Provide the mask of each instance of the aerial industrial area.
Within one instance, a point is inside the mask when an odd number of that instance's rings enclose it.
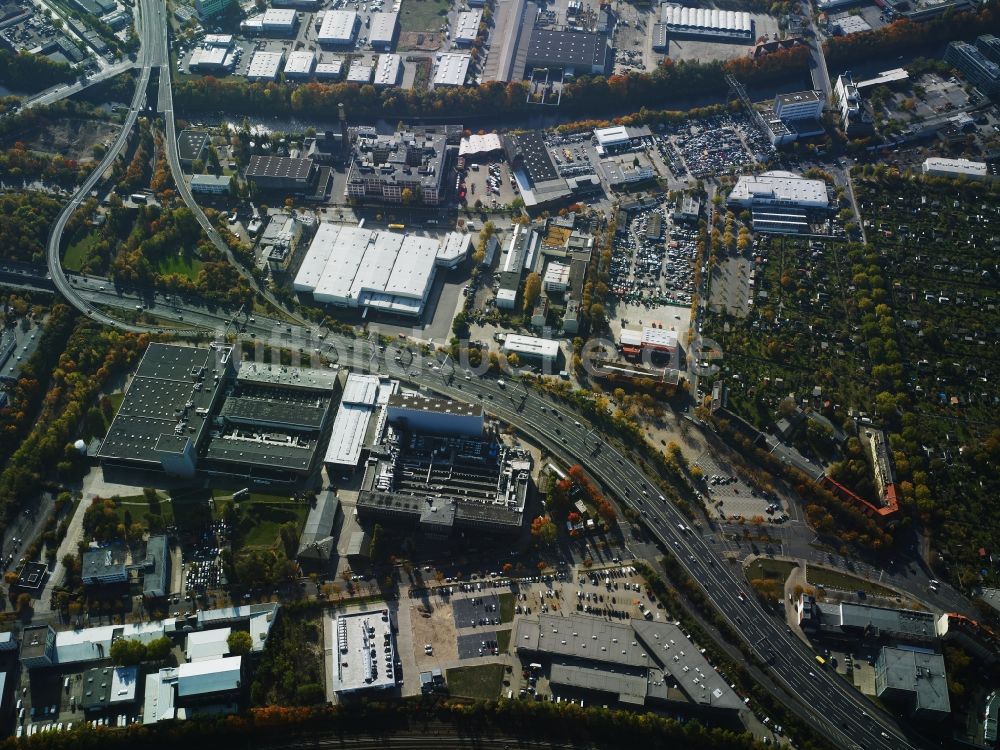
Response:
[[[11,0],[0,4],[0,553],[4,574],[0,635],[0,733],[12,747],[50,744],[400,747],[789,748],[876,750],[996,746],[1000,711],[1000,429],[997,349],[1000,329],[1000,7],[992,0],[816,0],[812,2],[593,0]]]

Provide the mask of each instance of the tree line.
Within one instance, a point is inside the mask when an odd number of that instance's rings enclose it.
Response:
[[[76,73],[70,65],[56,62],[43,55],[37,55],[25,52],[15,53],[0,49],[0,84],[20,92],[34,94],[61,83],[67,83],[75,79]]]
[[[528,84],[524,82],[487,82],[475,87],[438,88],[428,91],[388,88],[379,92],[374,86],[345,83],[296,85],[283,82],[253,83],[234,77],[222,79],[207,76],[197,79],[180,81],[175,84],[174,94],[178,109],[192,113],[227,111],[237,113],[334,120],[337,116],[337,104],[343,103],[352,118],[435,116],[448,117],[458,113],[470,113],[477,117],[492,116],[512,117],[528,111]],[[643,107],[652,102],[682,101],[723,94],[728,90],[724,75],[731,72],[746,85],[761,85],[808,74],[808,50],[804,46],[771,54],[758,59],[740,58],[729,61],[696,62],[667,59],[652,72],[605,76],[582,76],[565,84],[561,106],[564,112],[591,116]]]

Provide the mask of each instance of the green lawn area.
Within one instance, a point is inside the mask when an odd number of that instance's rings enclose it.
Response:
[[[450,4],[447,0],[403,0],[400,11],[400,28],[402,32],[437,32],[444,21],[448,11]]]
[[[160,516],[162,520],[160,527],[174,524],[174,508],[169,499],[163,493],[158,493],[159,501],[155,504],[151,505],[144,494],[125,496],[118,499],[117,513],[124,522],[127,514],[131,523],[138,522],[149,528],[151,516]]]
[[[192,256],[185,256],[179,253],[163,259],[156,266],[158,272],[162,274],[178,274],[194,280],[203,266],[202,261]]]
[[[502,653],[506,653],[509,649],[511,637],[511,630],[509,629],[497,631],[497,642],[498,650]]]
[[[451,696],[480,700],[495,700],[498,696],[504,670],[503,664],[488,664],[476,666],[455,668],[446,670],[446,680]]]
[[[94,244],[99,240],[99,233],[95,231],[88,234],[79,241],[67,247],[63,260],[63,266],[68,270],[79,271],[87,255]]]
[[[798,567],[797,563],[786,561],[759,558],[752,563],[746,566],[745,572],[748,579],[761,578],[768,578],[777,580],[783,583],[788,577],[792,570]]]
[[[287,496],[252,493],[238,500],[240,519],[237,524],[234,545],[236,550],[248,547],[269,547],[276,543],[280,525],[293,521],[301,532],[310,508],[307,503],[293,500]],[[232,501],[232,491],[213,490],[216,517],[220,516]]]
[[[507,623],[513,620],[515,604],[514,594],[509,592],[505,592],[498,595],[499,605],[500,619],[502,623]]]
[[[849,574],[814,566],[808,564],[806,572],[807,582],[811,585],[851,592],[862,590],[871,595],[894,598],[899,595],[894,591],[878,584]]]

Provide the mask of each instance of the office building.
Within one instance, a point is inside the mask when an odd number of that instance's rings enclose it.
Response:
[[[536,26],[531,32],[526,57],[526,70],[537,69],[563,70],[566,74],[577,75],[601,75],[607,72],[611,49],[607,35],[583,31],[557,30]]]
[[[356,11],[338,10],[327,10],[317,35],[317,42],[323,47],[339,47],[353,45],[355,40],[360,23],[359,17]]]
[[[520,292],[522,275],[526,267],[532,267],[541,241],[541,235],[528,225],[515,224],[503,247],[498,268],[499,288],[496,293],[495,304],[499,309],[514,310]]]
[[[456,435],[481,437],[484,431],[484,413],[481,405],[427,397],[419,394],[406,392],[392,394],[387,401],[386,420],[393,427],[401,432],[435,435]]]
[[[252,155],[245,173],[246,180],[253,182],[260,190],[276,190],[300,193],[308,190],[315,177],[314,165],[311,159],[276,156]]]
[[[601,170],[608,185],[612,187],[618,187],[650,181],[656,179],[656,172],[652,164],[644,154],[625,154],[625,155],[603,159],[600,163]]]
[[[308,50],[297,50],[289,53],[283,69],[284,74],[287,79],[307,79],[312,76],[315,65],[315,52]]]
[[[834,96],[839,110],[841,125],[848,136],[856,137],[869,134],[874,132],[873,120],[868,112],[857,85],[849,72],[839,76],[834,87]]]
[[[875,695],[882,701],[900,706],[910,715],[920,720],[941,721],[951,714],[948,684],[944,656],[923,649],[886,647],[881,648],[875,664]]]
[[[414,203],[428,205],[438,205],[444,201],[444,176],[447,167],[448,151],[444,133],[429,129],[420,131],[400,131],[387,136],[371,132],[358,133],[353,146],[352,161],[347,177],[346,196],[363,201],[382,201],[390,203]]]
[[[284,58],[284,52],[279,52],[258,51],[254,53],[247,71],[246,76],[249,81],[272,81],[276,80],[281,69]]]
[[[462,46],[470,46],[476,39],[479,33],[479,28],[482,21],[483,13],[482,9],[476,9],[467,11],[460,12],[458,18],[453,38],[454,44]]]
[[[844,636],[856,639],[876,640],[885,638],[900,642],[921,645],[935,642],[939,638],[937,618],[931,613],[922,611],[895,609],[865,605],[851,602],[829,603],[818,602],[815,597],[803,594],[796,605],[800,627],[807,632],[817,632],[830,636]]]
[[[953,178],[963,178],[971,180],[984,180],[989,178],[986,162],[979,162],[961,158],[951,159],[953,158],[929,157],[922,163],[922,173],[926,176]]]
[[[92,548],[83,553],[81,557],[81,576],[84,586],[104,586],[125,583],[128,579],[126,564],[127,551],[122,544],[113,544],[103,548]]]
[[[543,287],[546,292],[564,293],[569,287],[570,270],[571,268],[570,264],[556,261],[550,261],[546,267],[543,279]]]
[[[784,121],[804,119],[817,119],[821,117],[824,105],[824,101],[816,91],[810,90],[776,95],[773,106],[775,115]]]
[[[1000,65],[986,57],[979,47],[960,41],[954,41],[949,44],[945,53],[945,60],[959,70],[968,81],[980,89],[985,95],[992,96],[1000,93]],[[983,46],[990,50],[988,43]]]
[[[434,87],[445,87],[464,86],[471,61],[470,55],[450,53],[437,54],[437,62],[432,83]]]
[[[872,27],[861,15],[847,15],[830,22],[830,25],[837,34],[844,36],[871,31]]]
[[[647,126],[636,127],[624,126],[614,126],[594,129],[594,139],[596,139],[597,151],[601,156],[639,149],[643,144],[643,140],[651,137],[652,133]]]
[[[988,60],[999,65],[1000,65],[1000,39],[991,34],[979,36],[975,41],[975,45]]]
[[[372,14],[370,18],[370,28],[368,42],[372,49],[388,52],[392,49],[395,43],[399,28],[398,18],[400,13],[380,11]]]
[[[117,713],[134,711],[137,703],[137,689],[139,674],[137,666],[110,666],[90,669],[82,674],[82,683],[81,706],[86,715],[91,716],[98,714],[113,712]]]
[[[195,10],[199,20],[204,21],[208,20],[217,16],[224,12],[229,6],[234,4],[234,0],[194,0]]]
[[[467,234],[464,241],[454,242],[387,231],[324,223],[320,225],[293,284],[295,291],[311,294],[317,302],[350,308],[366,308],[372,312],[378,311],[418,317],[422,314],[438,268],[454,268],[467,257],[470,242]]]
[[[390,87],[399,85],[402,74],[402,59],[399,54],[387,53],[379,55],[374,71],[374,78],[373,82],[376,87]]]
[[[499,431],[492,426],[480,431],[482,408],[436,399],[418,399],[395,401],[397,420],[389,425],[372,449],[356,506],[361,521],[414,526],[424,534],[441,539],[470,530],[515,533],[521,529],[530,486],[531,456],[526,450],[510,447],[499,440]],[[435,432],[418,432],[417,427],[430,426]]]
[[[219,659],[229,655],[228,639],[233,632],[231,626],[207,630],[193,631],[187,634],[185,646],[186,662],[194,662]]]
[[[506,334],[501,350],[504,355],[516,354],[523,361],[538,362],[548,365],[554,365],[558,363],[560,356],[560,349],[558,341],[536,337],[514,334]]]
[[[548,678],[553,695],[564,698],[584,699],[588,702],[632,709],[660,707],[675,711],[690,710],[701,713],[712,711],[736,714],[744,708],[742,700],[708,661],[702,652],[676,624],[666,621],[634,620],[619,622],[581,614],[539,614],[537,618],[519,618],[513,641],[514,648],[523,662],[535,661]]]
[[[661,7],[661,22],[666,28],[667,35],[671,37],[740,42],[751,45],[753,39],[753,22],[748,12],[732,11],[702,8],[690,8],[664,3]]]
[[[230,193],[232,181],[232,177],[227,175],[195,174],[191,177],[190,188],[193,193],[209,195],[225,195]]]
[[[397,681],[395,668],[396,656],[393,629],[387,609],[337,614],[332,623],[335,642],[332,673],[333,691],[339,696],[375,690],[393,689]]]
[[[235,53],[223,47],[199,47],[192,52],[188,62],[189,70],[217,75],[230,72],[235,68]]]

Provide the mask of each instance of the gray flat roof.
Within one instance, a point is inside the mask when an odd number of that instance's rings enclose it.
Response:
[[[236,422],[243,422],[257,424],[278,424],[293,428],[312,430],[319,430],[322,426],[324,417],[327,411],[326,405],[297,403],[285,400],[250,397],[228,396],[225,401],[219,415]]]
[[[482,405],[429,397],[410,392],[392,394],[388,401],[388,407],[393,407],[412,410],[434,412],[466,416],[481,416],[483,412]]]
[[[209,135],[208,131],[187,129],[178,134],[178,149],[179,157],[185,161],[192,161],[200,158],[203,151],[208,143]]]
[[[840,622],[842,626],[862,629],[869,626],[883,632],[931,638],[936,637],[936,619],[933,613],[910,610],[894,609],[862,605],[848,602],[844,602],[834,606],[839,608]],[[831,609],[831,605],[821,604],[821,611],[825,612]]]
[[[537,27],[532,31],[527,54],[528,63],[534,65],[545,65],[570,67],[583,66],[588,68],[604,66],[606,61],[608,47],[606,35],[586,32],[564,31]]]
[[[195,444],[199,443],[212,407],[223,383],[231,347],[199,348],[169,344],[151,343],[142,358],[98,453],[100,458],[126,460],[159,464],[156,450],[180,449],[189,437]]]
[[[944,658],[941,654],[889,647],[883,647],[876,666],[877,675],[877,687],[906,692],[913,694],[916,712],[926,711],[950,713],[950,704]]]
[[[113,544],[103,548],[88,549],[81,557],[81,575],[84,579],[96,576],[115,574],[125,574],[126,550],[123,545]]]
[[[310,468],[316,452],[316,440],[308,441],[303,443],[279,442],[267,439],[262,435],[255,439],[235,439],[231,437],[215,437],[209,442],[205,455],[208,459],[229,463],[247,464],[303,472]]]
[[[239,365],[236,382],[278,386],[295,389],[329,391],[334,390],[338,387],[339,369],[288,366],[275,364],[260,364],[252,362],[244,362]]]
[[[311,159],[273,156],[252,155],[246,171],[246,177],[250,179],[261,177],[293,179],[303,181],[308,180],[313,163]]]

